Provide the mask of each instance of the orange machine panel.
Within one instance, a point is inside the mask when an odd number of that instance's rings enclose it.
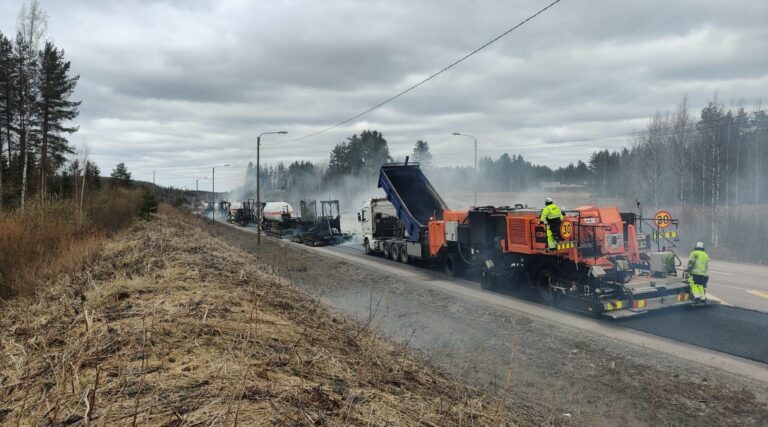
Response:
[[[468,215],[468,211],[462,211],[445,210],[443,213],[443,221],[454,221],[459,223],[463,223],[466,219]]]
[[[441,247],[445,244],[445,221],[434,220],[428,222],[429,244],[430,256],[435,257],[439,251]]]

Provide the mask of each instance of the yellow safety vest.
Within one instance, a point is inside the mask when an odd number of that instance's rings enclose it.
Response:
[[[708,276],[707,272],[710,259],[708,254],[704,250],[696,249],[689,254],[688,269],[691,274],[699,275],[704,276]]]
[[[560,209],[556,204],[552,203],[543,209],[540,217],[540,221],[543,222],[548,223],[548,220],[553,219],[558,219],[562,220],[564,218],[562,213]]]

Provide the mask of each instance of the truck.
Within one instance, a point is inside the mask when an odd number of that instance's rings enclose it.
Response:
[[[418,261],[423,265],[437,267],[450,277],[462,275],[469,268],[479,272],[484,290],[504,286],[518,287],[527,286],[537,291],[544,301],[564,308],[598,316],[617,318],[628,317],[654,310],[693,303],[689,284],[676,272],[680,259],[670,250],[651,252],[644,233],[637,232],[644,218],[632,212],[621,212],[617,207],[581,206],[566,212],[560,226],[560,237],[554,249],[548,249],[546,226],[539,222],[540,210],[517,204],[513,206],[483,206],[462,210],[449,210],[416,163],[408,163],[407,157],[405,163],[382,165],[378,184],[386,197],[367,199],[358,215],[363,235],[363,248],[368,255],[380,254],[403,263]],[[673,235],[655,230],[653,236]]]

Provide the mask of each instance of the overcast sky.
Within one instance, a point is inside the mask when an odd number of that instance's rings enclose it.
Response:
[[[408,154],[417,138],[429,141],[437,165],[471,165],[472,140],[451,135],[455,130],[477,136],[482,156],[516,152],[535,162],[558,166],[586,157],[595,148],[619,148],[627,143],[627,138],[607,138],[587,143],[569,141],[641,130],[654,111],[674,108],[686,94],[693,109],[700,109],[716,93],[725,105],[742,103],[751,108],[768,96],[768,1],[740,0],[646,0],[634,2],[610,0],[566,0],[462,64],[394,102],[350,124],[307,140],[291,141],[359,113],[447,65],[518,23],[552,0],[500,1],[341,1],[108,1],[40,0],[49,17],[48,36],[64,49],[74,72],[81,76],[75,99],[83,99],[78,131],[70,140],[77,146],[85,142],[105,175],[122,160],[138,179],[150,180],[155,169],[159,184],[194,188],[196,176],[210,176],[211,165],[229,163],[231,167],[217,170],[217,189],[240,186],[246,163],[255,158],[256,135],[262,131],[285,130],[290,134],[263,137],[262,162],[301,159],[327,161],[332,146],[364,128],[382,130],[395,156]],[[21,1],[0,0],[0,32],[13,35]],[[209,190],[210,180],[200,184]]]

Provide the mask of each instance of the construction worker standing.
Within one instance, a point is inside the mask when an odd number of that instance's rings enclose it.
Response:
[[[545,208],[542,210],[540,218],[540,223],[546,226],[548,249],[552,250],[556,249],[556,244],[560,237],[560,226],[564,217],[559,207],[553,202],[552,198],[548,197],[545,200]]]
[[[708,266],[710,259],[709,255],[705,251],[704,242],[697,242],[694,249],[689,256],[686,272],[690,274],[689,282],[694,301],[706,301],[705,291],[708,280]]]

